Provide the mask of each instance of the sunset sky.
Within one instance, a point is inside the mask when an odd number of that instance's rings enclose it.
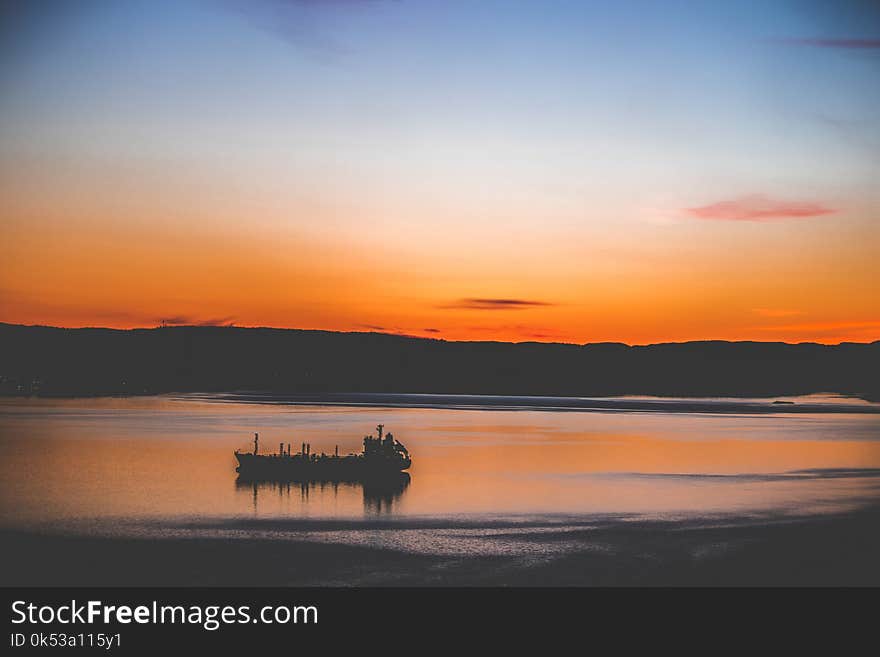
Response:
[[[0,321],[61,326],[151,327],[160,324],[225,324],[390,332],[445,339],[644,343],[706,339],[838,342],[880,340],[880,9],[871,2],[647,2],[355,0],[212,0],[120,3],[94,0],[80,3],[10,3],[0,12]]]

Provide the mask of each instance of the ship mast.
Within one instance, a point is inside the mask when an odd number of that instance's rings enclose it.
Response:
[[[377,426],[378,438],[380,442],[381,442],[383,435],[384,424],[380,424],[378,425]]]
[[[257,455],[258,451],[258,433],[254,432],[254,455]]]

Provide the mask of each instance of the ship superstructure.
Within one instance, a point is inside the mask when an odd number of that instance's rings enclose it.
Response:
[[[339,479],[357,480],[398,474],[411,466],[412,461],[405,446],[394,438],[391,433],[384,434],[384,424],[377,425],[377,436],[369,435],[363,438],[363,451],[359,454],[340,455],[337,445],[333,454],[313,453],[309,443],[303,442],[299,451],[292,454],[290,443],[280,443],[278,452],[273,454],[260,454],[259,434],[255,432],[253,452],[234,451],[239,464],[237,470],[242,477],[257,478],[294,479],[302,480]]]

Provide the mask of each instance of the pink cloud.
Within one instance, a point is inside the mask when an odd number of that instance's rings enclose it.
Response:
[[[834,213],[835,210],[820,203],[810,202],[786,201],[775,199],[762,195],[751,195],[730,200],[722,201],[703,206],[684,209],[687,213],[700,219],[736,221],[752,221],[761,222],[814,217]]]

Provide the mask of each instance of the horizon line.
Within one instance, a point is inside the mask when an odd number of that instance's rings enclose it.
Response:
[[[569,342],[530,340],[519,341],[491,340],[458,340],[409,334],[380,331],[348,330],[268,326],[246,326],[231,324],[181,324],[120,328],[101,326],[81,326],[69,327],[44,324],[24,324],[4,321],[0,321],[0,326],[27,328],[40,328],[58,330],[97,330],[126,332],[183,329],[237,329],[333,333],[343,335],[359,334],[366,335],[381,335],[393,337],[458,344],[478,344],[485,343],[519,345],[534,344],[577,346],[620,345],[628,348],[709,343],[783,345],[791,346],[808,345],[831,347],[846,345],[862,345],[867,346],[879,343],[880,338],[864,342],[846,341],[835,343],[826,343],[811,341],[789,342],[785,341],[741,340],[732,340],[716,338],[709,338],[633,344],[625,342],[609,340],[593,342]]]

